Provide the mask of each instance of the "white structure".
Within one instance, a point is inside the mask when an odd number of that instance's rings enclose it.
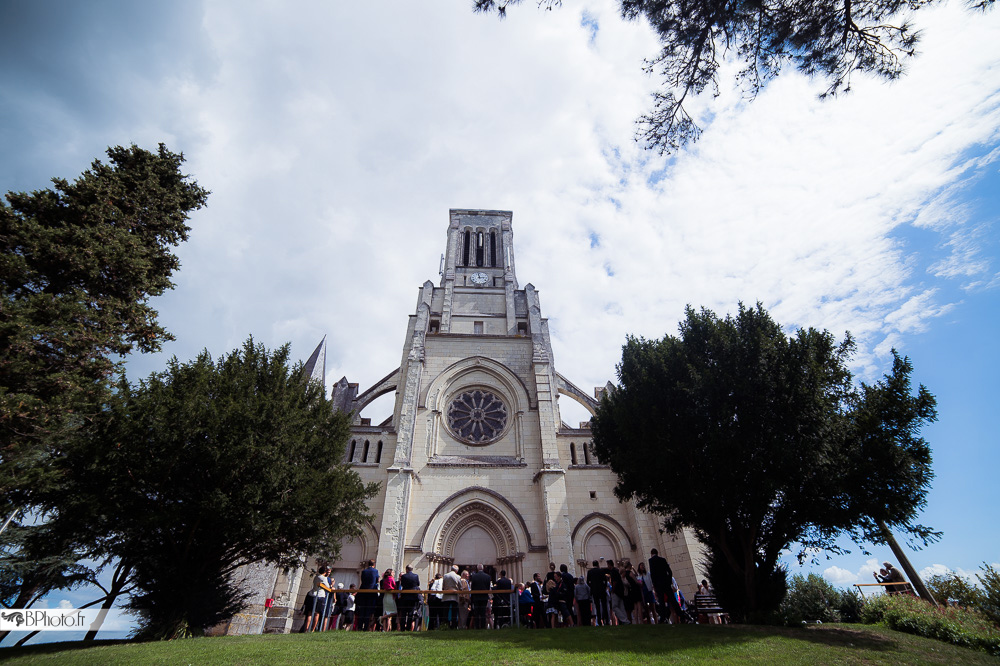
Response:
[[[530,283],[520,289],[515,272],[510,211],[451,210],[440,286],[427,282],[419,289],[415,313],[409,317],[400,366],[362,393],[344,377],[332,388],[335,407],[356,414],[346,455],[364,481],[379,481],[382,490],[370,505],[376,517],[361,539],[344,544],[341,560],[332,564],[336,582],[355,583],[365,560],[374,558],[378,569],[413,566],[425,587],[434,574],[456,564],[504,568],[515,581],[529,580],[534,572],[546,573],[549,562],[564,563],[581,576],[595,559],[645,561],[654,547],[671,562],[678,583],[693,596],[701,548],[690,534],[662,535],[658,519],[614,498],[615,475],[592,455],[589,423],[569,426],[560,419],[559,398],[575,400],[593,413],[603,386],[589,396],[556,370],[548,330],[536,289]],[[311,573],[274,571],[269,595],[276,600],[267,620],[267,631],[287,631],[311,584]],[[376,426],[359,416],[368,403],[389,392],[396,394],[392,416]],[[264,625],[264,617],[249,612],[240,628],[231,624],[230,633],[251,632]],[[322,342],[308,362],[314,372],[322,354],[326,352]]]

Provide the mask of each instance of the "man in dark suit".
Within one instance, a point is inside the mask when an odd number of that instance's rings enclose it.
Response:
[[[609,624],[607,580],[604,568],[600,567],[599,562],[595,560],[591,569],[587,573],[586,579],[591,591],[592,598],[594,602],[596,626],[604,626]]]
[[[493,595],[494,602],[493,607],[494,623],[494,627],[498,628],[511,625],[513,620],[511,613],[513,607],[511,603],[513,584],[512,580],[508,578],[505,570],[501,570],[499,579],[493,585],[493,589],[502,593]]]
[[[361,593],[356,595],[357,599],[357,607],[358,629],[363,631],[368,629],[375,611],[375,603],[378,597],[373,593]],[[368,560],[366,568],[361,571],[359,589],[362,590],[373,590],[378,589],[379,577],[379,573],[375,566],[374,560]]]
[[[544,588],[544,582],[541,577],[540,573],[534,573],[533,580],[529,586],[533,598],[532,617],[536,628],[544,628],[545,624],[545,608],[542,600],[542,596]]]
[[[416,594],[400,594],[397,603],[400,624],[403,631],[412,631],[414,622],[413,611],[417,604],[418,599]],[[400,590],[416,590],[420,589],[420,583],[419,576],[413,572],[412,566],[406,565],[405,572],[400,578]]]
[[[565,621],[566,625],[572,626],[576,624],[576,619],[575,615],[572,611],[573,607],[575,583],[575,577],[570,575],[566,564],[561,564],[559,568],[560,570],[560,587],[559,585],[560,600],[566,605],[567,611]]]
[[[472,594],[473,628],[486,629],[486,610],[490,594]],[[492,581],[490,575],[485,573],[483,564],[478,564],[475,572],[470,575],[470,588],[473,592],[490,590]]]
[[[672,570],[666,559],[658,555],[658,551],[654,548],[648,561],[648,569],[653,585],[657,603],[657,613],[662,619],[666,614],[662,605],[665,603],[670,612],[670,621],[675,624],[680,623],[682,612],[677,601],[672,584]]]

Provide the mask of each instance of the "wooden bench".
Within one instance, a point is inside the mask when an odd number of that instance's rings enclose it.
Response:
[[[718,624],[727,624],[731,622],[728,614],[719,604],[714,594],[709,594],[701,593],[695,595],[694,603],[696,615],[699,623]]]

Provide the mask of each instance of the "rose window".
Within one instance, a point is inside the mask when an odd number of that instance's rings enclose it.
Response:
[[[497,439],[501,434],[507,422],[507,410],[501,399],[489,391],[473,390],[462,393],[454,399],[448,409],[447,416],[449,426],[459,439],[472,444],[485,444]]]

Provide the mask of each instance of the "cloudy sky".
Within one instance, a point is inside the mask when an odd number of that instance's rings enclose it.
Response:
[[[994,413],[999,396],[997,339],[1000,250],[996,223],[1000,208],[1000,13],[972,14],[958,2],[942,3],[914,18],[925,36],[905,78],[890,85],[856,76],[851,95],[818,102],[824,84],[787,71],[751,104],[725,82],[718,97],[697,100],[693,108],[706,129],[702,140],[672,158],[660,157],[634,143],[635,118],[647,109],[656,81],[641,73],[642,60],[658,51],[649,27],[620,20],[613,0],[570,1],[548,13],[526,3],[503,20],[471,13],[471,2],[369,3],[287,2],[71,2],[11,0],[0,4],[0,191],[44,188],[51,176],[74,177],[110,144],[166,145],[187,157],[186,170],[212,192],[208,208],[194,214],[174,290],[156,302],[163,324],[178,337],[163,353],[130,361],[133,378],[161,368],[170,354],[186,360],[205,347],[215,355],[231,350],[250,334],[270,347],[290,341],[294,356],[304,358],[328,335],[328,383],[345,375],[365,388],[398,365],[406,324],[424,280],[436,282],[450,208],[512,209],[518,279],[538,288],[551,329],[558,369],[579,386],[594,387],[612,379],[624,336],[674,333],[687,303],[725,313],[760,300],[782,324],[851,332],[860,341],[855,371],[870,382],[889,368],[892,346],[913,358],[916,378],[938,396],[940,420],[924,432],[934,449],[936,478],[922,521],[946,532],[943,541],[911,556],[916,567],[970,571],[1000,558],[994,507],[1000,504]],[[839,585],[870,579],[869,557],[857,553],[813,566]],[[564,421],[585,418],[567,406]]]

